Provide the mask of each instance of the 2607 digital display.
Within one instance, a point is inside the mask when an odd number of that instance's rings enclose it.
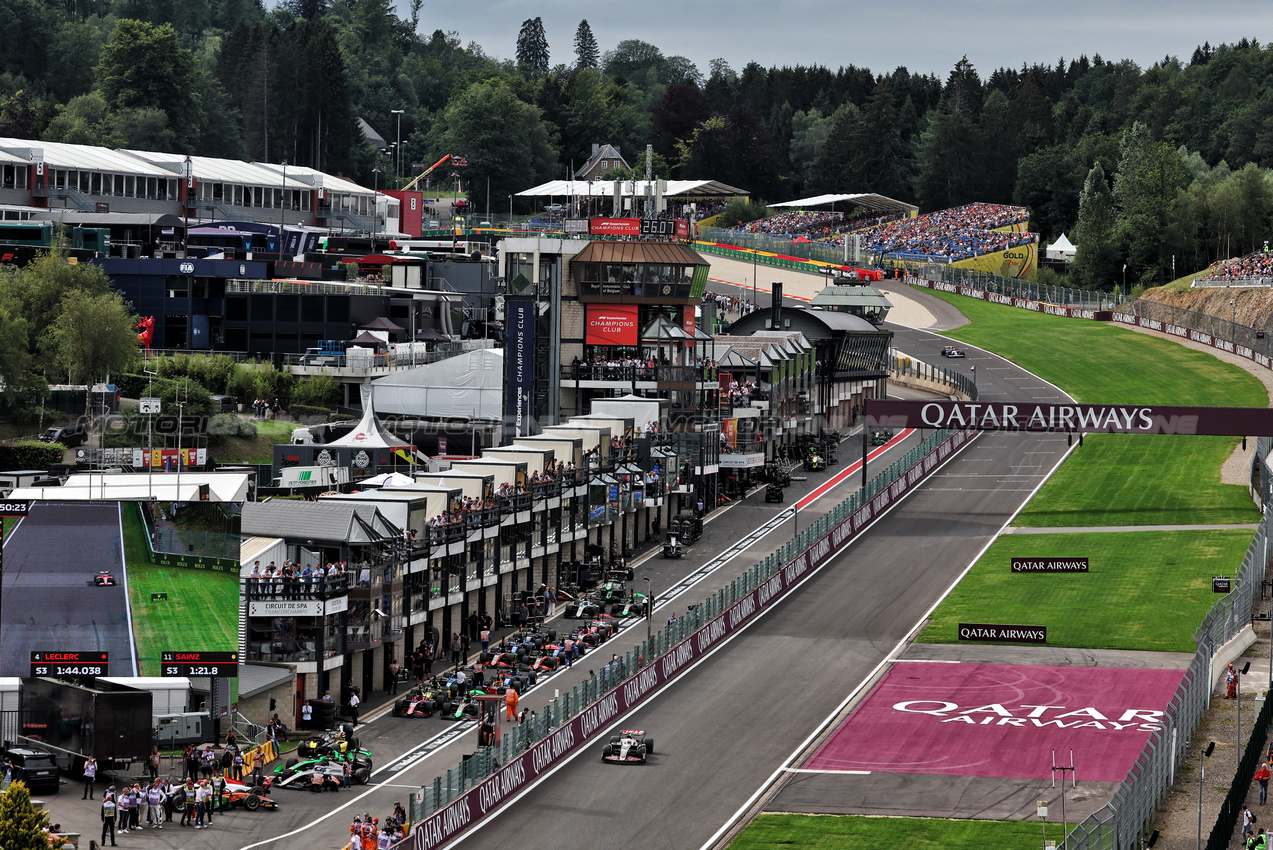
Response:
[[[108,676],[109,653],[104,651],[78,652],[54,651],[49,652],[33,651],[30,655],[30,668],[32,677],[93,676]]]
[[[179,651],[164,651],[161,656],[161,677],[208,677],[237,678],[239,660],[237,652]]]

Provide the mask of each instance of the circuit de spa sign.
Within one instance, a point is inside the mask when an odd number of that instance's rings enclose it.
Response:
[[[1142,405],[1105,405],[1077,403],[914,401],[868,399],[865,404],[866,428],[966,429],[988,431],[1235,436],[1273,436],[1273,409]]]

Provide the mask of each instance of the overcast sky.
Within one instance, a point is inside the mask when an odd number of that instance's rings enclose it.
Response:
[[[724,57],[736,71],[752,60],[766,66],[822,64],[833,69],[853,63],[883,74],[902,64],[913,72],[934,73],[943,78],[965,53],[985,79],[994,68],[1098,54],[1107,59],[1130,58],[1144,68],[1170,54],[1187,63],[1194,47],[1206,41],[1235,43],[1244,37],[1273,41],[1273,4],[1266,0],[964,0],[734,0],[642,0],[622,3],[575,0],[424,0],[419,26],[426,36],[436,30],[457,31],[463,43],[478,42],[489,56],[512,58],[521,21],[537,16],[543,18],[553,64],[573,62],[573,36],[580,20],[587,18],[603,53],[623,39],[635,38],[655,44],[666,55],[684,55],[707,76],[710,59]],[[407,16],[408,0],[396,0],[403,15]]]

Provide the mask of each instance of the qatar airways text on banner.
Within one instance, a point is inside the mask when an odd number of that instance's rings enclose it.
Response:
[[[900,661],[832,736],[802,767],[814,770],[1050,779],[1052,750],[1075,750],[1078,780],[1122,782],[1151,733],[1164,721],[1164,710],[1182,680],[1183,670],[1169,670],[974,664],[936,664]]]

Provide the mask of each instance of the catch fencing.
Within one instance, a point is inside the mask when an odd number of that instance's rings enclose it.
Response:
[[[1269,563],[1270,521],[1265,511],[1244,557],[1232,590],[1211,607],[1194,634],[1196,652],[1165,713],[1161,728],[1152,734],[1110,802],[1070,829],[1064,845],[1065,850],[1116,850],[1139,846],[1175,777],[1193,735],[1211,702],[1214,653],[1251,623],[1257,597]],[[1232,351],[1269,367],[1269,350],[1257,351],[1241,342],[1266,342],[1263,332],[1205,314],[1140,299],[1122,302],[1118,296],[1050,286],[942,266],[926,266],[906,282],[1039,312],[1138,325]],[[1270,470],[1265,461],[1273,447],[1272,438],[1260,437],[1256,449],[1261,501],[1267,503]],[[1227,802],[1217,818],[1210,847],[1226,847],[1235,822],[1226,814],[1231,808]],[[1215,835],[1221,833],[1226,837],[1218,844]]]
[[[837,552],[893,504],[934,471],[973,437],[969,431],[937,431],[755,566],[605,666],[595,675],[551,702],[542,712],[508,731],[496,746],[482,748],[410,796],[410,821],[416,825],[410,837],[396,845],[404,850],[431,850],[457,837],[582,747],[595,734],[671,681],[810,577]],[[611,652],[604,644],[594,652]]]

